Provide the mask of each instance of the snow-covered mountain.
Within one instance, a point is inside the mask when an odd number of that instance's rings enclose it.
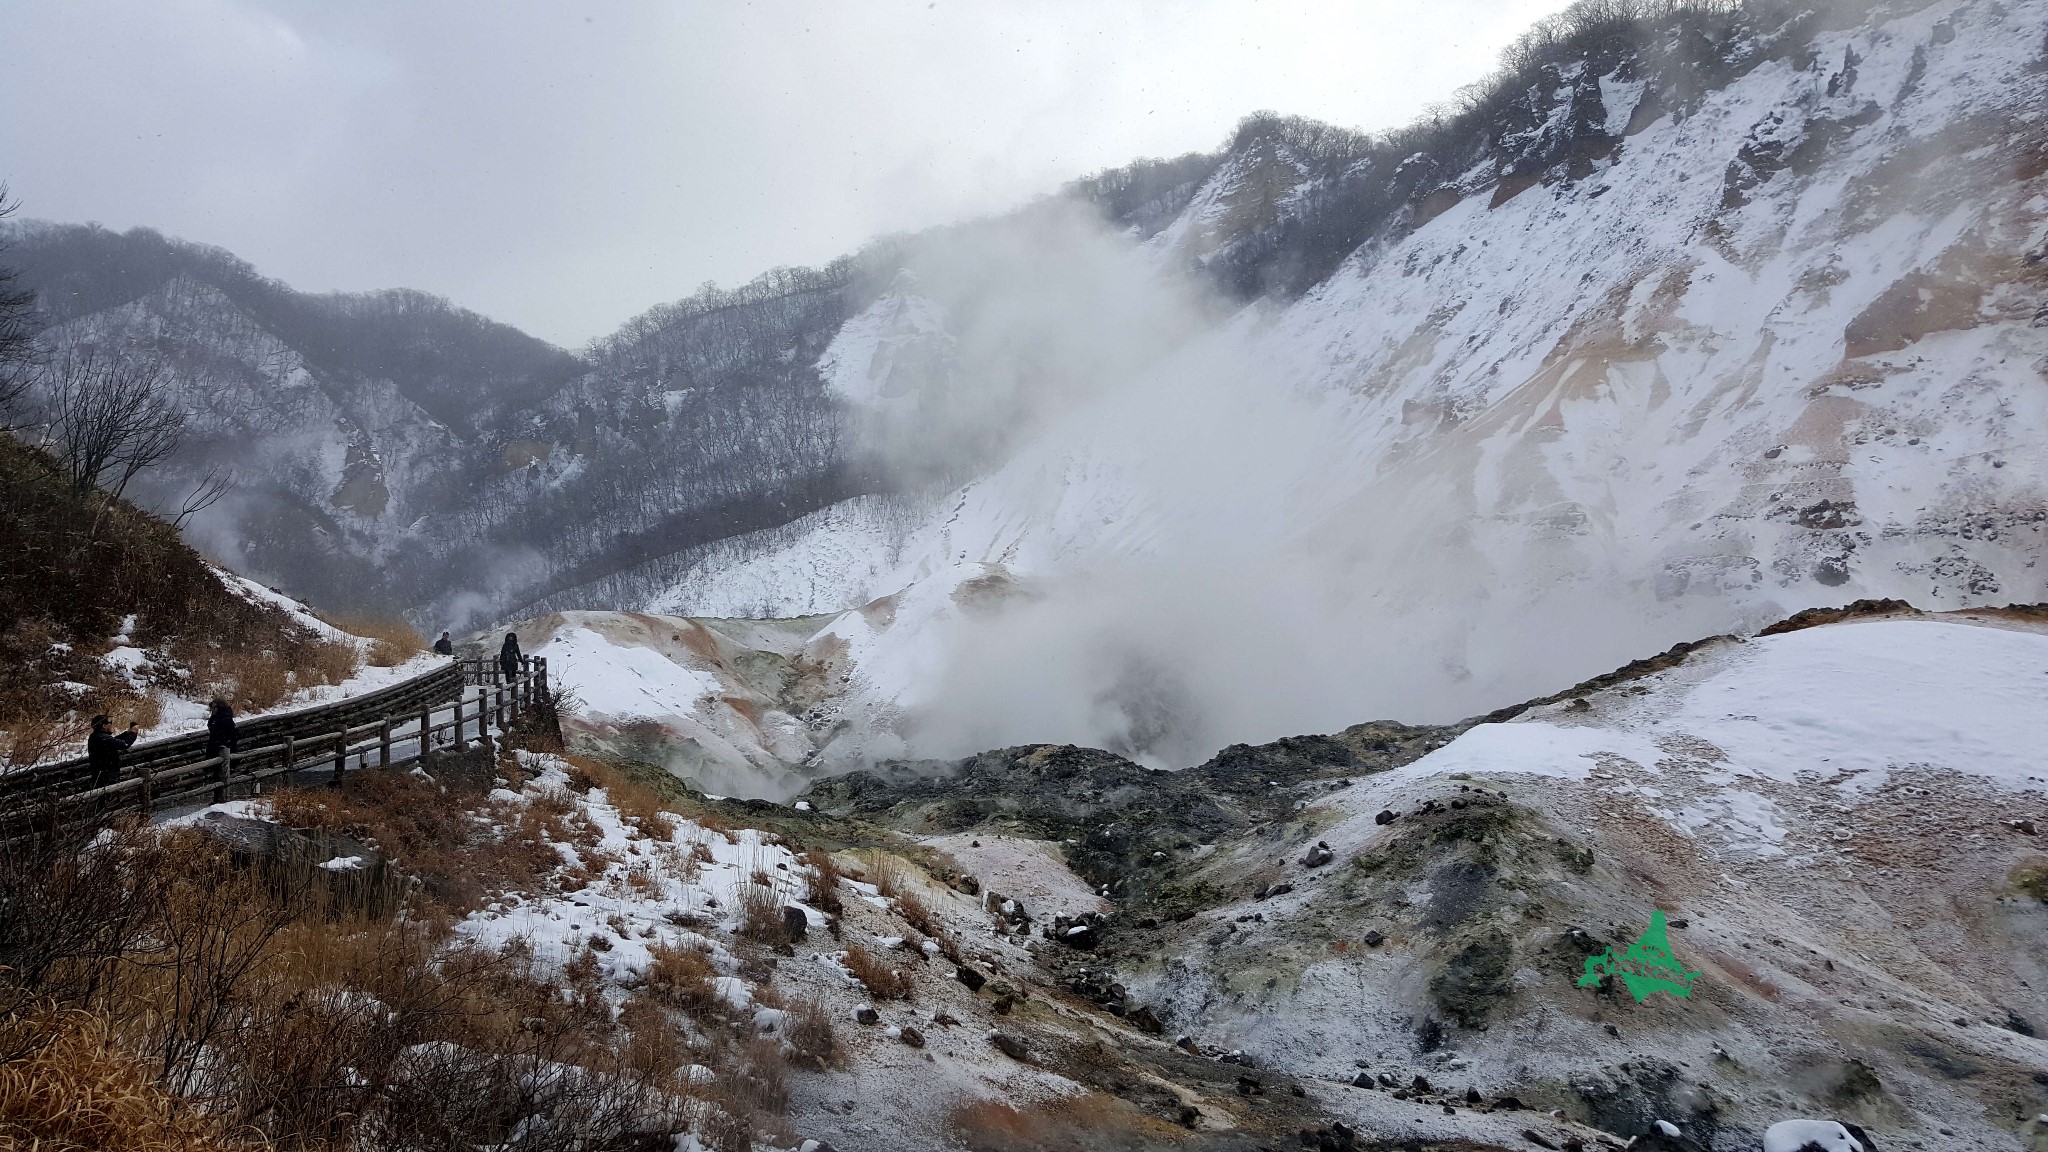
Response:
[[[1301,141],[1301,125],[1255,122],[1172,214],[1129,229],[1137,257],[1170,274],[1287,247],[1288,228],[1342,198],[1382,206],[1335,270],[1296,299],[1265,296],[1046,414],[999,468],[962,486],[914,528],[875,547],[894,567],[845,559],[845,530],[826,515],[690,574],[658,600],[667,612],[723,612],[789,573],[787,610],[818,611],[812,570],[850,572],[869,603],[820,631],[852,669],[817,758],[828,765],[892,755],[953,755],[1026,740],[1070,740],[1185,765],[1226,742],[1337,727],[1368,714],[1439,720],[1491,709],[1684,638],[1748,629],[1801,608],[1877,595],[1937,608],[2048,599],[2048,129],[2044,84],[2048,8],[1971,1],[1873,6],[1830,23],[1751,5],[1705,53],[1677,27],[1553,48],[1532,85],[1491,110],[1493,133],[1386,167],[1370,146]],[[968,394],[979,382],[957,367],[990,315],[988,299],[919,277],[898,283],[841,327],[820,368],[850,403],[887,414],[938,388]]]
[[[2042,6],[1979,0],[1896,0],[1806,8],[1755,0],[1738,6],[1584,6],[1534,32],[1451,113],[1378,137],[1270,114],[1249,117],[1221,151],[1118,168],[1008,216],[881,242],[819,271],[787,270],[655,309],[576,357],[419,294],[309,297],[262,279],[230,256],[145,234],[30,226],[10,250],[61,336],[116,340],[172,359],[201,433],[183,469],[233,461],[244,483],[205,532],[219,554],[317,601],[398,603],[439,624],[592,609],[703,617],[839,615],[802,641],[840,670],[835,689],[802,711],[807,762],[830,766],[1044,739],[1084,741],[1164,764],[1191,764],[1225,742],[1339,727],[1365,714],[1439,720],[1486,710],[1684,638],[1747,628],[1811,604],[1890,595],[1933,607],[2044,599],[2043,370],[2048,361],[2048,142]]]

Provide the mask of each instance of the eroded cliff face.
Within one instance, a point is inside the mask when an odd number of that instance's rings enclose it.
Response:
[[[1441,720],[1488,710],[1694,635],[1750,629],[1795,609],[1877,595],[1942,608],[2042,599],[2048,508],[2048,126],[2041,114],[2048,19],[2034,6],[1946,3],[1878,6],[1828,24],[1792,19],[1662,55],[1598,45],[1541,69],[1542,82],[1504,99],[1491,133],[1386,167],[1367,146],[1306,137],[1300,125],[1254,125],[1207,176],[1161,193],[1133,229],[1163,268],[1210,267],[1249,244],[1274,259],[1346,189],[1378,191],[1357,246],[1300,298],[1267,298],[1083,401],[893,541],[896,566],[846,593],[897,604],[886,625],[851,612],[833,627],[854,667],[828,763],[1061,738],[1184,766],[1224,743],[1341,726],[1362,712]],[[974,314],[913,281],[847,323],[828,358],[835,387],[855,403],[902,404],[966,336]],[[804,536],[783,534],[742,558],[800,571],[815,560]],[[987,720],[997,698],[1054,701],[1011,724]],[[991,577],[1020,592],[997,610],[959,590]],[[718,563],[673,586],[716,590]],[[843,549],[845,534],[820,521],[817,549]]]

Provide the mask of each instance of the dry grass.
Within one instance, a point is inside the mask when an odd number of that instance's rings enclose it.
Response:
[[[307,645],[304,656],[291,667],[297,687],[309,687],[317,684],[332,685],[342,683],[354,675],[360,666],[360,657],[355,645],[344,641],[321,640]]]
[[[971,1152],[1109,1152],[1179,1146],[1186,1137],[1186,1130],[1145,1114],[1125,1102],[1100,1093],[1090,1092],[1078,1096],[1019,1108],[995,1101],[978,1101],[956,1108],[949,1118],[952,1131]]]
[[[905,885],[904,863],[899,857],[879,849],[870,849],[859,854],[863,867],[863,879],[874,885],[881,896],[895,898]]]
[[[677,815],[674,807],[658,791],[619,768],[600,760],[576,754],[559,754],[570,766],[570,787],[584,794],[592,788],[603,788],[606,801],[619,812],[626,823],[651,836],[666,838],[668,821]]]
[[[808,903],[829,916],[840,916],[845,909],[838,890],[842,874],[831,854],[825,850],[813,848],[804,854],[803,862],[809,870]]]
[[[907,887],[901,887],[894,898],[895,909],[905,923],[924,935],[936,938],[943,936],[943,929],[922,899]]]
[[[597,954],[586,950],[556,972],[516,941],[495,953],[452,944],[449,925],[482,894],[519,886],[558,891],[564,876],[555,842],[591,844],[594,831],[565,791],[509,806],[403,775],[364,770],[339,789],[285,790],[273,802],[290,823],[371,842],[422,882],[404,890],[405,915],[379,916],[326,890],[337,879],[299,862],[238,859],[198,832],[129,829],[93,852],[54,843],[33,870],[0,852],[0,886],[17,906],[42,909],[28,922],[94,926],[92,940],[120,937],[112,953],[73,963],[78,972],[108,974],[96,988],[76,980],[17,991],[91,1009],[75,1015],[100,1031],[26,1037],[49,1053],[0,1064],[0,1148],[138,1148],[168,1152],[262,1148],[266,1139],[301,1152],[371,1147],[467,1147],[501,1144],[526,1116],[548,1115],[563,1138],[582,1148],[659,1146],[692,1122],[707,1145],[743,1148],[754,1135],[788,1136],[784,1044],[756,1038],[751,1019],[719,997],[711,958],[690,949],[657,947],[645,981],[616,1011]],[[789,1006],[788,1047],[797,1059],[822,1067],[836,1051],[829,1019],[815,1003]],[[43,1017],[0,1000],[0,1033],[33,1031]],[[669,845],[646,845],[651,878],[684,853]],[[529,1091],[505,1091],[534,1069],[572,1069]],[[753,886],[775,897],[786,881],[763,871]],[[708,1082],[689,1073],[698,1063],[714,1071]],[[236,1123],[252,1126],[247,1140],[233,1139]],[[0,994],[22,976],[0,973]]]
[[[240,712],[255,712],[270,709],[288,701],[298,691],[316,686],[339,684],[353,676],[359,668],[357,650],[348,642],[313,639],[281,649],[270,647],[231,647],[179,642],[172,649],[190,671],[189,682],[200,694],[225,698]]]
[[[274,707],[291,696],[294,678],[276,653],[266,650],[238,650],[210,649],[193,667],[193,680],[204,694],[225,699],[242,712],[256,712]]]
[[[821,1071],[831,1066],[838,1057],[835,1034],[830,1014],[819,999],[802,997],[790,1002],[786,1008],[785,1038],[789,1044],[791,1061],[799,1066]]]
[[[657,944],[649,947],[653,960],[643,979],[645,989],[663,1004],[694,1015],[703,1013],[719,1003],[713,982],[716,972],[707,954],[694,949]]]
[[[738,886],[735,896],[740,914],[739,936],[764,944],[779,945],[789,943],[782,917],[783,901],[773,887],[751,882]]]
[[[374,667],[395,667],[426,651],[427,643],[412,626],[401,619],[364,616],[339,616],[329,621],[345,632],[370,640],[367,662]]]
[[[105,1020],[83,1011],[52,1011],[18,1018],[0,1026],[11,1032],[36,1034],[22,1039],[35,1049],[32,1056],[0,1065],[0,1147],[52,1152],[101,1152],[115,1148],[130,1152],[235,1152],[270,1148],[269,1142],[254,1133],[231,1133],[218,1120],[165,1092],[152,1077],[150,1068],[114,1043]]]
[[[316,787],[284,789],[270,799],[274,816],[287,827],[331,833],[367,843],[420,881],[424,897],[451,915],[469,912],[493,895],[509,891],[533,891],[563,867],[554,842],[589,848],[597,844],[599,833],[566,798],[539,794],[524,804],[493,802],[440,786],[407,773],[370,769],[349,774],[345,788]]]
[[[910,998],[912,991],[911,979],[902,970],[885,962],[858,945],[849,945],[841,962],[846,969],[876,1000],[898,1000]]]

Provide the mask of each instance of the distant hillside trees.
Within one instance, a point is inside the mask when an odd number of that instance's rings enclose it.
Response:
[[[75,345],[57,350],[41,373],[49,445],[64,468],[73,492],[82,497],[99,487],[118,500],[138,473],[168,458],[178,446],[185,423],[185,412],[170,400],[170,376],[158,361],[114,353],[94,345]]]
[[[27,388],[29,381],[28,367],[33,353],[35,293],[22,284],[18,275],[10,266],[0,264],[0,422],[5,419]],[[6,186],[0,183],[0,220],[12,215],[18,210],[18,201],[12,198]]]

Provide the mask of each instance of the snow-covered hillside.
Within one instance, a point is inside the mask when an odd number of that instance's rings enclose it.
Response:
[[[2015,890],[2039,863],[2034,832],[2047,806],[2048,637],[2036,622],[1989,615],[1968,620],[1900,619],[1838,624],[1698,650],[1679,667],[1472,729],[1436,753],[1316,799],[1296,839],[1327,843],[1342,874],[1306,872],[1292,893],[1222,905],[1202,919],[1208,926],[1261,917],[1184,963],[1162,958],[1136,994],[1172,1005],[1174,1022],[1202,1021],[1209,1042],[1249,1052],[1256,1062],[1346,1080],[1355,1064],[1412,1063],[1490,1095],[1543,1079],[1610,1111],[1651,1106],[1701,1139],[1732,1124],[1762,1127],[1783,1096],[1820,1086],[1844,1060],[1860,1060],[1919,1126],[1956,1127],[1946,1148],[2014,1147],[1998,1129],[2035,1127],[1983,1107],[1927,1054],[1949,1050],[1988,1067],[2039,1068],[2048,1053],[2029,1022],[2042,1012],[2041,903]],[[1480,894],[1460,890],[1458,868],[1439,859],[1405,873],[1404,842],[1497,790],[1555,834],[1593,849],[1563,886],[1534,878],[1520,895],[1484,876]],[[1577,928],[1632,937],[1655,907],[1674,918],[1673,945],[1686,968],[1704,971],[1691,997],[1544,1009],[1573,997],[1578,959],[1545,952]],[[1446,953],[1494,930],[1516,941],[1474,1006],[1430,974]],[[1299,940],[1351,909],[1387,942],[1359,957],[1306,955]],[[1385,1123],[1399,1106],[1377,1094],[1335,1091],[1362,1124]],[[1639,1066],[1695,1069],[1659,1083],[1597,1067],[1621,1048]],[[1414,1021],[1433,1016],[1445,1024],[1442,1051],[1411,1054]],[[1278,848],[1240,851],[1238,868],[1269,865]],[[1412,908],[1378,899],[1404,886]],[[1621,1044],[1599,1039],[1603,1024],[1618,1024]],[[1280,991],[1255,990],[1266,975],[1280,975]]]
[[[1063,841],[1066,862],[1115,900],[1105,937],[1062,948],[1053,932],[1036,959],[1076,993],[1130,1014],[1142,1004],[1190,1051],[1232,1062],[1269,1086],[1284,1076],[1356,1131],[1507,1147],[1597,1145],[1578,1123],[1628,1138],[1672,1127],[1673,1147],[1753,1151],[1766,1130],[1789,1116],[1836,1116],[1874,1133],[1879,1147],[2035,1148],[2048,1131],[2039,1020],[2048,1010],[2041,827],[2048,822],[2048,628],[2040,611],[1926,615],[1892,612],[1758,638],[1716,640],[1463,732],[1393,726],[1228,750],[1198,769],[1162,775],[1076,748],[1016,748],[951,765],[858,774],[817,787],[816,805],[955,843]],[[1626,950],[1660,910],[1668,919],[1668,951],[1690,978],[1683,995],[1583,984],[1589,958]]]
[[[1601,75],[1567,62],[1529,99],[1559,112],[1527,133],[1578,133],[1574,163],[1519,178],[1488,156],[1432,193],[1429,209],[1363,246],[1299,301],[1255,306],[1055,418],[994,473],[965,486],[903,540],[878,544],[901,561],[867,590],[889,594],[890,613],[852,612],[830,627],[854,671],[824,763],[888,754],[950,755],[1025,740],[1072,740],[1184,765],[1231,741],[1334,728],[1369,714],[1440,720],[1501,706],[1684,638],[1748,629],[1808,606],[1886,595],[1937,608],[2048,598],[2048,151],[2043,55],[2048,8],[1969,1],[1881,7],[1866,25],[1818,32],[1704,93],[1661,92],[1626,60]],[[906,369],[926,388],[963,309],[904,297],[911,284],[849,321],[823,369],[841,394],[869,404],[900,403]],[[1309,193],[1305,165],[1272,147],[1229,160],[1147,244],[1166,268],[1208,258],[1234,213],[1287,213]],[[705,571],[663,605],[744,603],[759,567],[734,564],[731,596]],[[781,568],[845,567],[842,534],[777,544]]]

